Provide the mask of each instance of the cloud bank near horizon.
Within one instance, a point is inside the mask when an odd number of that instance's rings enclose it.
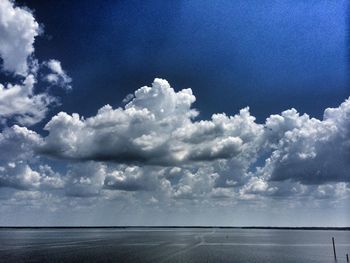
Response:
[[[40,153],[67,160],[111,162],[113,163],[172,167],[208,163],[219,161],[228,161],[248,170],[249,166],[265,157],[265,165],[257,168],[256,173],[271,181],[293,180],[308,184],[317,184],[329,182],[348,182],[350,167],[348,162],[350,146],[349,126],[350,100],[345,100],[338,108],[327,108],[324,112],[324,118],[320,120],[298,112],[294,109],[286,110],[280,114],[272,115],[262,124],[257,123],[246,107],[234,116],[228,116],[224,113],[213,114],[210,120],[196,120],[199,111],[190,107],[196,100],[190,88],[176,92],[165,79],[155,79],[151,87],[145,86],[135,91],[133,98],[122,108],[113,109],[109,104],[99,109],[95,116],[85,118],[75,113],[71,115],[61,112],[52,118],[44,127],[49,132],[39,150]]]
[[[53,189],[68,197],[95,197],[108,195],[112,192],[129,192],[136,196],[140,193],[151,195],[153,201],[176,202],[180,200],[218,200],[253,201],[278,198],[282,196],[343,199],[349,195],[349,179],[350,166],[348,161],[350,144],[349,127],[350,100],[345,100],[338,108],[326,108],[323,120],[311,118],[306,114],[299,114],[294,108],[267,118],[264,124],[257,123],[247,107],[232,117],[222,113],[213,115],[210,120],[198,120],[198,110],[191,108],[196,99],[190,89],[175,91],[165,79],[155,79],[151,87],[145,86],[135,91],[132,98],[124,107],[114,109],[109,105],[102,107],[95,116],[87,118],[78,115],[60,112],[45,125],[48,135],[42,136],[31,130],[16,125],[3,131],[0,138],[1,148],[6,148],[6,155],[2,158],[0,174],[0,186],[24,190],[49,191]],[[48,157],[62,161],[67,164],[66,173],[55,172],[45,161]]]

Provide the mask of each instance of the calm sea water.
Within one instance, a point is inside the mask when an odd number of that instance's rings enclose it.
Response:
[[[148,262],[152,263],[161,262],[174,263],[193,262],[204,263],[208,262],[263,263],[294,263],[298,262],[303,263],[334,263],[331,237],[335,237],[338,257],[338,263],[346,262],[345,254],[350,252],[350,232],[344,231],[264,230],[217,229],[165,229],[29,229],[0,229],[0,262],[128,262]]]

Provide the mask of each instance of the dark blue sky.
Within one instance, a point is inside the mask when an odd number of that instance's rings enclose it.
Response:
[[[63,106],[52,111],[77,112],[86,116],[94,114],[99,108],[108,103],[117,107],[125,96],[141,86],[150,84],[155,76],[167,79],[177,90],[188,87],[192,88],[197,99],[195,106],[202,112],[200,118],[208,118],[212,113],[223,112],[234,115],[241,107],[250,106],[252,114],[262,121],[269,115],[292,107],[316,117],[321,117],[324,108],[337,105],[350,95],[346,74],[348,70],[346,1],[311,0],[305,1],[270,0],[266,1],[150,1],[58,1],[33,0],[23,1],[29,8],[34,9],[39,22],[45,24],[45,35],[36,41],[36,53],[39,58],[53,57],[59,59],[73,80],[73,91],[62,98]]]

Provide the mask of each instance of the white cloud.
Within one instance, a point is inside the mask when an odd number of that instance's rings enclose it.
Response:
[[[11,162],[27,160],[35,158],[34,152],[34,148],[38,146],[43,142],[39,134],[24,127],[19,126],[15,125],[10,128],[5,128],[0,134],[0,165],[9,163]]]
[[[55,105],[57,100],[48,94],[48,90],[44,92],[39,93],[34,89],[38,82],[37,75],[40,69],[39,62],[35,57],[34,51],[34,44],[35,38],[40,34],[40,27],[33,14],[28,8],[16,6],[14,2],[9,0],[2,0],[0,3],[0,56],[2,63],[1,71],[6,78],[10,75],[10,83],[0,84],[0,125],[5,125],[10,122],[14,122],[23,125],[32,125],[41,121],[46,115],[50,105]],[[58,86],[66,89],[70,89],[71,78],[67,74],[62,68],[59,60],[50,60],[44,63],[49,69],[50,73],[43,78],[52,85]]]
[[[350,111],[350,100],[348,99],[337,108],[329,108],[325,110],[323,120],[312,118],[305,114],[300,116],[295,110],[284,111],[280,116],[272,116],[267,121],[267,132],[268,138],[275,137],[275,149],[267,160],[264,171],[269,178],[276,181],[291,179],[297,181],[308,184],[318,184],[328,182],[350,182],[350,162],[348,161],[350,157],[350,121],[349,117]]]
[[[346,183],[337,183],[335,184],[326,184],[317,186],[316,193],[315,192],[316,197],[324,199],[325,198],[334,198],[341,199],[346,197],[350,192],[350,188],[348,187]]]
[[[326,109],[323,121],[305,115],[301,115],[294,109],[287,110],[278,115],[271,115],[264,124],[255,123],[255,117],[250,115],[249,108],[244,108],[237,115],[214,114],[210,120],[196,121],[197,111],[191,108],[195,98],[189,89],[175,92],[165,80],[156,79],[151,87],[143,87],[137,90],[125,108],[114,109],[108,105],[101,108],[95,116],[88,118],[62,112],[52,118],[45,127],[49,134],[41,145],[39,151],[55,157],[71,160],[103,162],[106,166],[103,175],[103,186],[99,185],[93,192],[100,193],[101,189],[134,191],[143,190],[163,191],[170,198],[194,198],[215,196],[215,191],[230,191],[223,188],[232,188],[231,195],[245,200],[292,195],[303,196],[306,192],[315,193],[315,189],[311,187],[306,190],[303,185],[312,184],[320,185],[329,182],[349,182],[350,166],[347,160],[350,145],[348,112],[350,108],[349,99],[335,109]],[[289,189],[283,186],[288,185]]]
[[[67,173],[66,178],[67,176],[67,182],[65,190],[67,195],[77,197],[88,197],[95,196],[99,195],[103,185],[104,179],[106,175],[106,166],[100,163],[88,162],[90,163],[78,164],[72,165]]]
[[[294,202],[313,202],[318,205],[315,200],[346,200],[349,196],[349,175],[350,167],[347,161],[349,153],[349,121],[350,101],[346,100],[338,108],[326,109],[323,120],[312,118],[305,114],[301,116],[294,108],[277,115],[271,115],[264,124],[258,124],[247,108],[242,109],[237,115],[215,114],[208,120],[194,120],[199,113],[191,107],[196,98],[189,89],[176,92],[165,80],[156,79],[151,87],[143,87],[136,92],[125,107],[114,109],[108,105],[101,108],[94,117],[85,118],[75,114],[59,113],[50,120],[44,128],[50,133],[44,138],[32,131],[16,125],[5,129],[0,136],[0,186],[15,189],[54,193],[66,200],[73,200],[78,204],[83,199],[89,199],[89,205],[98,200],[111,200],[123,198],[125,203],[163,207],[170,207],[175,204],[191,202],[204,205],[232,205],[238,202],[248,202],[263,203],[267,200],[290,200],[290,205]],[[66,167],[59,173],[46,163],[42,153],[58,158]]]
[[[60,173],[54,171],[49,165],[45,164],[39,166],[38,172],[40,175],[40,187],[44,189],[63,189],[66,183],[66,181]]]
[[[59,189],[64,187],[65,183],[61,176],[56,173],[46,174],[42,166],[37,170],[33,170],[29,163],[22,161],[16,162],[11,162],[4,165],[0,166],[0,187],[6,187],[18,189],[22,190],[39,189],[45,190],[52,189]]]
[[[185,169],[181,178],[174,188],[173,193],[173,197],[183,199],[183,198],[188,199],[205,199],[211,193],[213,189],[215,184],[215,180],[218,178],[218,174],[217,174],[208,167],[198,169],[195,173],[193,173]]]
[[[69,115],[63,112],[53,117],[51,121],[44,128],[50,132],[46,140],[45,150],[50,153],[64,158],[102,160],[112,160],[119,162],[166,163],[175,162],[185,158],[186,153],[183,145],[172,138],[172,132],[177,128],[189,122],[197,113],[190,108],[195,99],[190,90],[183,90],[176,93],[165,80],[156,79],[152,87],[143,87],[135,92],[135,98],[126,105],[124,109],[120,108],[114,109],[108,105],[100,109],[95,117],[85,119],[77,114]]]
[[[144,167],[109,164],[89,161],[89,162],[81,163],[70,165],[65,178],[66,178],[65,191],[68,196],[79,197],[93,197],[101,195],[103,191],[125,191],[129,192],[144,191],[150,191],[161,190],[163,173],[161,168],[153,167]]]
[[[44,128],[50,133],[45,139],[45,144],[42,150],[47,153],[62,158],[83,160],[112,161],[120,163],[136,163],[154,165],[167,165],[197,161],[205,161],[232,158],[241,154],[245,148],[249,153],[250,144],[258,138],[258,134],[262,132],[262,126],[254,123],[254,118],[249,115],[248,109],[242,110],[240,114],[230,118],[225,115],[214,115],[212,121],[203,122],[194,122],[193,119],[198,112],[190,107],[195,100],[191,90],[187,89],[176,92],[170,86],[167,81],[156,78],[151,87],[142,87],[135,92],[134,97],[124,108],[113,109],[111,106],[107,105],[100,109],[96,116],[85,119],[77,114],[70,115],[62,112],[52,118]]]
[[[37,170],[33,169],[33,165],[40,162],[39,157],[35,155],[35,148],[39,146],[42,142],[41,137],[36,133],[27,129],[28,128],[16,126],[4,129],[0,134],[0,187],[7,187],[19,189],[42,189],[63,188],[64,183],[59,174],[52,171],[52,169],[47,165],[40,165]]]
[[[113,190],[136,191],[142,191],[140,190],[146,191],[155,190],[158,184],[159,178],[157,178],[157,169],[141,168],[137,166],[129,166],[125,167],[121,167],[117,170],[112,171],[106,175],[104,182],[104,188],[107,189]]]
[[[34,76],[30,74],[25,79],[22,84],[8,84],[5,86],[0,83],[0,123],[6,123],[10,118],[14,119],[18,123],[25,125],[32,125],[40,121],[45,117],[48,110],[48,106],[56,101],[55,99],[46,93],[34,94],[34,88],[36,81]]]
[[[21,75],[26,76],[29,68],[28,63],[29,57],[33,54],[35,37],[39,35],[40,31],[39,25],[32,14],[28,9],[15,6],[14,2],[7,0],[2,0],[0,3],[0,56],[3,61],[3,69],[6,71]]]
[[[60,61],[53,59],[50,60],[44,63],[50,71],[50,73],[46,75],[45,74],[44,80],[45,80],[51,84],[69,90],[72,88],[70,84],[71,84],[72,80],[63,69]]]
[[[35,188],[39,187],[40,183],[40,174],[37,172],[32,170],[28,165],[22,163],[18,163],[16,164],[9,165],[6,167],[2,167],[2,171],[0,173],[0,186],[3,187],[11,187],[21,189],[26,189]]]

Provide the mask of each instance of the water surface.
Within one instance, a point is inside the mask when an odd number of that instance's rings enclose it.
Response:
[[[302,230],[248,229],[184,228],[140,229],[136,228],[126,229],[105,228],[101,229],[96,228],[80,229],[0,229],[0,262],[131,262],[135,263],[148,262],[180,263],[184,262],[193,263],[213,262],[260,263],[293,263],[297,262],[304,263],[334,263],[331,237],[335,237],[338,258],[338,262],[346,262],[345,257],[346,253],[350,253],[350,231]]]

